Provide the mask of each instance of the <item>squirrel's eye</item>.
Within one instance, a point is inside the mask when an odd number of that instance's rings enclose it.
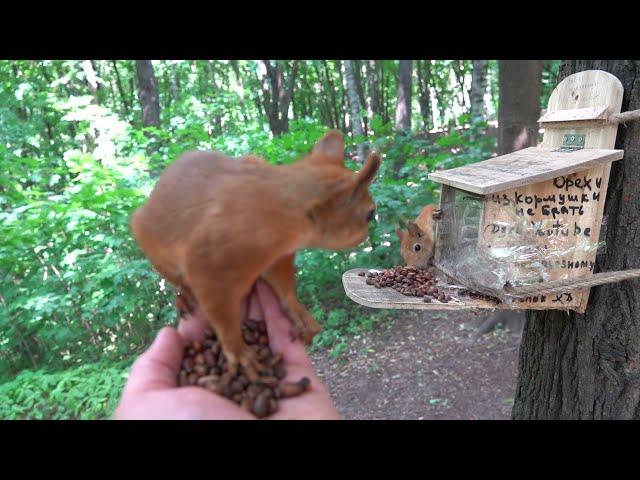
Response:
[[[367,222],[371,222],[373,219],[375,215],[375,210],[372,210],[368,212],[366,219]]]
[[[413,248],[415,252],[419,252],[421,249],[421,245],[419,244],[414,244]]]

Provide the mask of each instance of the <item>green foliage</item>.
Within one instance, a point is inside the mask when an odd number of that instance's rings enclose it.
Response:
[[[40,420],[44,419],[65,420],[84,420],[107,419],[111,417],[119,399],[128,374],[129,364],[125,362],[100,362],[53,373],[26,370],[11,381],[0,385],[0,420]]]
[[[122,359],[144,347],[151,331],[167,322],[171,300],[163,284],[140,254],[128,231],[129,215],[142,200],[149,180],[145,158],[138,154],[124,155],[121,140],[132,134],[132,128],[117,119],[108,109],[93,105],[87,97],[73,97],[57,106],[65,114],[59,121],[73,122],[77,133],[85,136],[94,149],[90,153],[68,148],[60,158],[50,159],[21,156],[19,151],[4,149],[0,158],[0,168],[10,173],[3,178],[4,193],[1,203],[0,219],[2,223],[3,248],[0,254],[0,276],[4,285],[0,299],[5,307],[0,312],[1,375],[6,376],[26,368],[45,365],[53,369],[105,358]]]
[[[161,108],[161,128],[142,128],[134,61],[92,61],[98,83],[97,90],[90,87],[86,61],[0,61],[0,227],[0,382],[0,418],[108,418],[116,403],[127,366],[148,344],[160,327],[176,321],[171,288],[153,271],[128,232],[130,215],[151,190],[158,173],[185,151],[193,149],[216,149],[235,156],[251,153],[261,155],[274,164],[287,164],[305,155],[328,128],[344,128],[346,108],[340,62],[308,61],[300,63],[288,133],[274,138],[266,121],[257,61],[154,62]],[[371,191],[377,205],[376,219],[370,224],[370,237],[360,246],[340,253],[305,249],[296,256],[298,295],[325,330],[316,338],[313,348],[326,348],[338,357],[346,351],[349,337],[373,329],[377,323],[390,319],[392,312],[367,309],[347,300],[340,281],[343,271],[356,267],[390,267],[401,262],[395,229],[401,220],[414,218],[423,206],[438,199],[437,185],[427,180],[428,172],[481,160],[494,154],[495,138],[486,135],[486,121],[470,125],[462,90],[450,68],[468,77],[470,61],[432,61],[430,85],[438,100],[434,106],[445,128],[436,135],[394,136],[394,116],[397,61],[385,60],[380,63],[380,111],[369,120],[366,140],[346,136],[348,157],[356,151],[356,142],[363,141],[384,154],[383,164]],[[550,63],[544,73],[550,87],[558,65]],[[490,86],[495,79],[495,64],[489,66]],[[349,167],[355,170],[361,167],[350,160]],[[364,61],[358,64],[364,77]]]
[[[546,60],[543,62],[542,75],[541,102],[541,108],[546,109],[550,95],[557,85],[559,72],[560,62],[552,60]]]

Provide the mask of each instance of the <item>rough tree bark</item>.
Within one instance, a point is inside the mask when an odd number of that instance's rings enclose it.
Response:
[[[640,280],[634,280],[592,288],[587,309],[584,315],[554,311],[528,311],[520,350],[518,383],[512,417],[519,419],[640,419]],[[607,218],[606,253],[597,257],[596,270],[609,271],[640,268],[640,172],[640,121],[619,126],[615,148],[624,150],[624,159],[612,164],[604,214]],[[581,71],[595,69],[610,72],[622,82],[624,89],[622,111],[640,109],[640,60],[600,60],[572,61],[562,62],[559,81],[571,74]]]
[[[350,60],[345,60],[344,63],[348,100],[350,107],[351,124],[352,126],[354,136],[361,137],[364,135],[360,110],[359,98],[358,97],[353,62]],[[365,146],[364,142],[357,143],[357,161],[361,163],[364,162],[365,152]]]
[[[498,154],[500,155],[537,145],[539,128],[537,122],[540,116],[541,74],[542,62],[538,60],[500,60],[499,65],[499,110],[498,114],[499,134]]]
[[[263,104],[270,128],[274,136],[280,136],[288,131],[288,116],[298,65],[298,61],[293,61],[289,74],[289,78],[285,82],[284,67],[283,61],[276,61],[275,66],[268,60],[261,60],[261,83],[263,95]]]
[[[411,131],[411,100],[412,60],[399,60],[396,110],[396,133],[407,134]]]
[[[160,110],[158,96],[157,83],[151,60],[138,60],[135,62],[139,91],[139,97],[142,113],[142,125],[145,127],[149,126],[160,127]]]
[[[485,119],[485,110],[484,97],[487,87],[486,80],[488,65],[488,60],[473,60],[471,89],[470,87],[471,115],[472,119]]]

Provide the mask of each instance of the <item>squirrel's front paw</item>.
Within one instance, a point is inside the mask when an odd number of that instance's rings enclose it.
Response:
[[[263,368],[256,355],[256,351],[248,347],[243,349],[241,353],[236,356],[234,360],[229,362],[229,370],[234,377],[239,371],[240,367],[242,367],[242,372],[250,382],[256,382],[260,377],[260,372]]]
[[[309,346],[316,335],[322,331],[322,327],[314,320],[310,313],[305,310],[298,315],[297,321],[293,321],[293,325],[290,331],[290,336],[293,341],[300,339],[308,346]]]

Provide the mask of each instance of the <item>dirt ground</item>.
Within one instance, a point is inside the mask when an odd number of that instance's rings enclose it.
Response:
[[[342,359],[334,359],[325,351],[315,352],[312,357],[315,367],[329,388],[336,406],[345,419],[410,419],[414,420],[445,419],[510,419],[516,385],[518,350],[521,333],[500,328],[474,341],[473,336],[479,325],[489,316],[458,313],[400,311],[394,320],[378,326],[375,331],[356,337],[351,341],[348,354]]]

